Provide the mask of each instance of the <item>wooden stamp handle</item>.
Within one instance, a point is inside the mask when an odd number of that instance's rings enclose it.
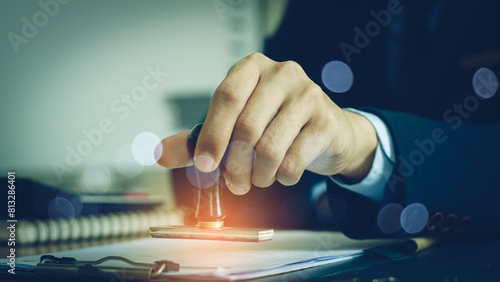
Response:
[[[208,187],[199,180],[205,178],[200,176],[204,173],[194,167],[196,175],[198,192],[198,201],[195,215],[198,220],[198,226],[201,228],[210,228],[208,229],[222,228],[224,224],[225,213],[223,207],[222,192],[223,194],[222,187],[218,184],[221,180],[221,173],[217,174],[217,179],[214,184]],[[202,128],[203,124],[201,123],[196,125],[191,129],[188,140],[188,145],[191,155],[194,155],[197,140]]]

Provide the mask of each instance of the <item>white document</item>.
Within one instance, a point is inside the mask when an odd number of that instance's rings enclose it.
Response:
[[[170,260],[180,265],[180,271],[165,273],[166,276],[200,279],[234,280],[258,278],[346,260],[361,255],[363,249],[373,247],[389,241],[383,240],[367,240],[361,241],[349,239],[340,233],[334,232],[294,231],[276,231],[275,236],[272,241],[258,243],[179,239],[166,239],[148,238],[102,246],[97,246],[83,249],[58,252],[50,254],[59,257],[73,257],[79,260],[97,260],[106,256],[122,256],[137,262],[150,263],[160,260]],[[15,263],[34,266],[39,262],[40,256],[32,256],[17,259]],[[129,267],[129,265],[119,262],[111,262],[103,264],[109,266],[122,266]]]

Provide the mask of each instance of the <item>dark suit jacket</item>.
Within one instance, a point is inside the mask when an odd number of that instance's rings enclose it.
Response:
[[[419,236],[463,236],[477,234],[494,234],[500,232],[500,94],[484,100],[475,94],[472,84],[474,73],[484,66],[500,76],[500,22],[498,1],[443,1],[436,15],[430,7],[424,7],[426,1],[414,1],[400,0],[401,18],[413,23],[406,26],[397,42],[401,56],[397,57],[395,76],[397,80],[393,87],[388,87],[387,65],[392,54],[388,52],[389,27],[381,27],[378,34],[370,38],[369,44],[347,58],[339,46],[343,41],[355,47],[355,26],[364,30],[367,23],[374,20],[373,12],[388,8],[388,1],[294,1],[289,4],[285,17],[277,33],[267,41],[266,54],[276,61],[294,60],[299,63],[310,77],[341,107],[354,107],[375,113],[388,125],[393,138],[397,159],[397,164],[385,192],[382,204],[378,204],[360,195],[339,187],[329,181],[330,209],[341,230],[347,235],[355,238]],[[399,219],[398,215],[379,215],[380,210],[392,203],[397,203],[403,208],[415,203],[421,203],[428,211],[423,229],[414,235],[401,228],[396,232],[382,232],[379,227],[379,221]],[[328,90],[322,83],[321,70],[326,63],[333,60],[347,61],[354,74],[354,84],[347,93],[337,94]],[[417,20],[426,23],[431,14],[435,27],[414,24]],[[422,215],[413,210],[407,219],[418,221]]]

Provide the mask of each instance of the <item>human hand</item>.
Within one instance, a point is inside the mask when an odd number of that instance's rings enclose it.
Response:
[[[261,187],[268,187],[276,180],[285,185],[296,184],[306,169],[318,174],[327,175],[341,174],[354,183],[364,178],[370,169],[378,139],[374,129],[370,122],[360,115],[341,109],[311,80],[297,63],[291,61],[276,62],[261,54],[256,53],[243,58],[232,67],[213,95],[207,116],[197,142],[193,160],[197,168],[204,173],[215,170],[222,161],[225,167],[224,176],[228,188],[235,194],[243,195],[248,192],[252,184]],[[184,167],[193,163],[187,145],[189,129],[162,140],[163,152],[158,161],[160,165],[170,168]]]

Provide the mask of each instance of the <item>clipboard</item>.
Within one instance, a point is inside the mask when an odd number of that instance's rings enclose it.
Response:
[[[277,230],[275,239],[257,245],[245,242],[225,242],[201,240],[163,239],[146,238],[110,245],[55,253],[51,256],[39,256],[18,260],[19,266],[26,262],[26,274],[45,280],[52,278],[95,280],[101,279],[108,281],[113,278],[118,281],[159,281],[163,279],[195,279],[228,280],[254,279],[274,275],[295,275],[296,271],[318,266],[337,265],[346,271],[353,268],[353,263],[362,264],[365,259],[372,261],[375,259],[381,263],[390,262],[393,258],[405,256],[423,248],[413,240],[352,240],[339,233],[334,232],[296,231],[285,231]],[[117,256],[98,259],[109,253]],[[161,261],[166,265],[160,272]],[[110,265],[109,262],[118,262],[118,265]],[[165,264],[164,259],[172,259]],[[125,258],[142,262],[137,263]]]

